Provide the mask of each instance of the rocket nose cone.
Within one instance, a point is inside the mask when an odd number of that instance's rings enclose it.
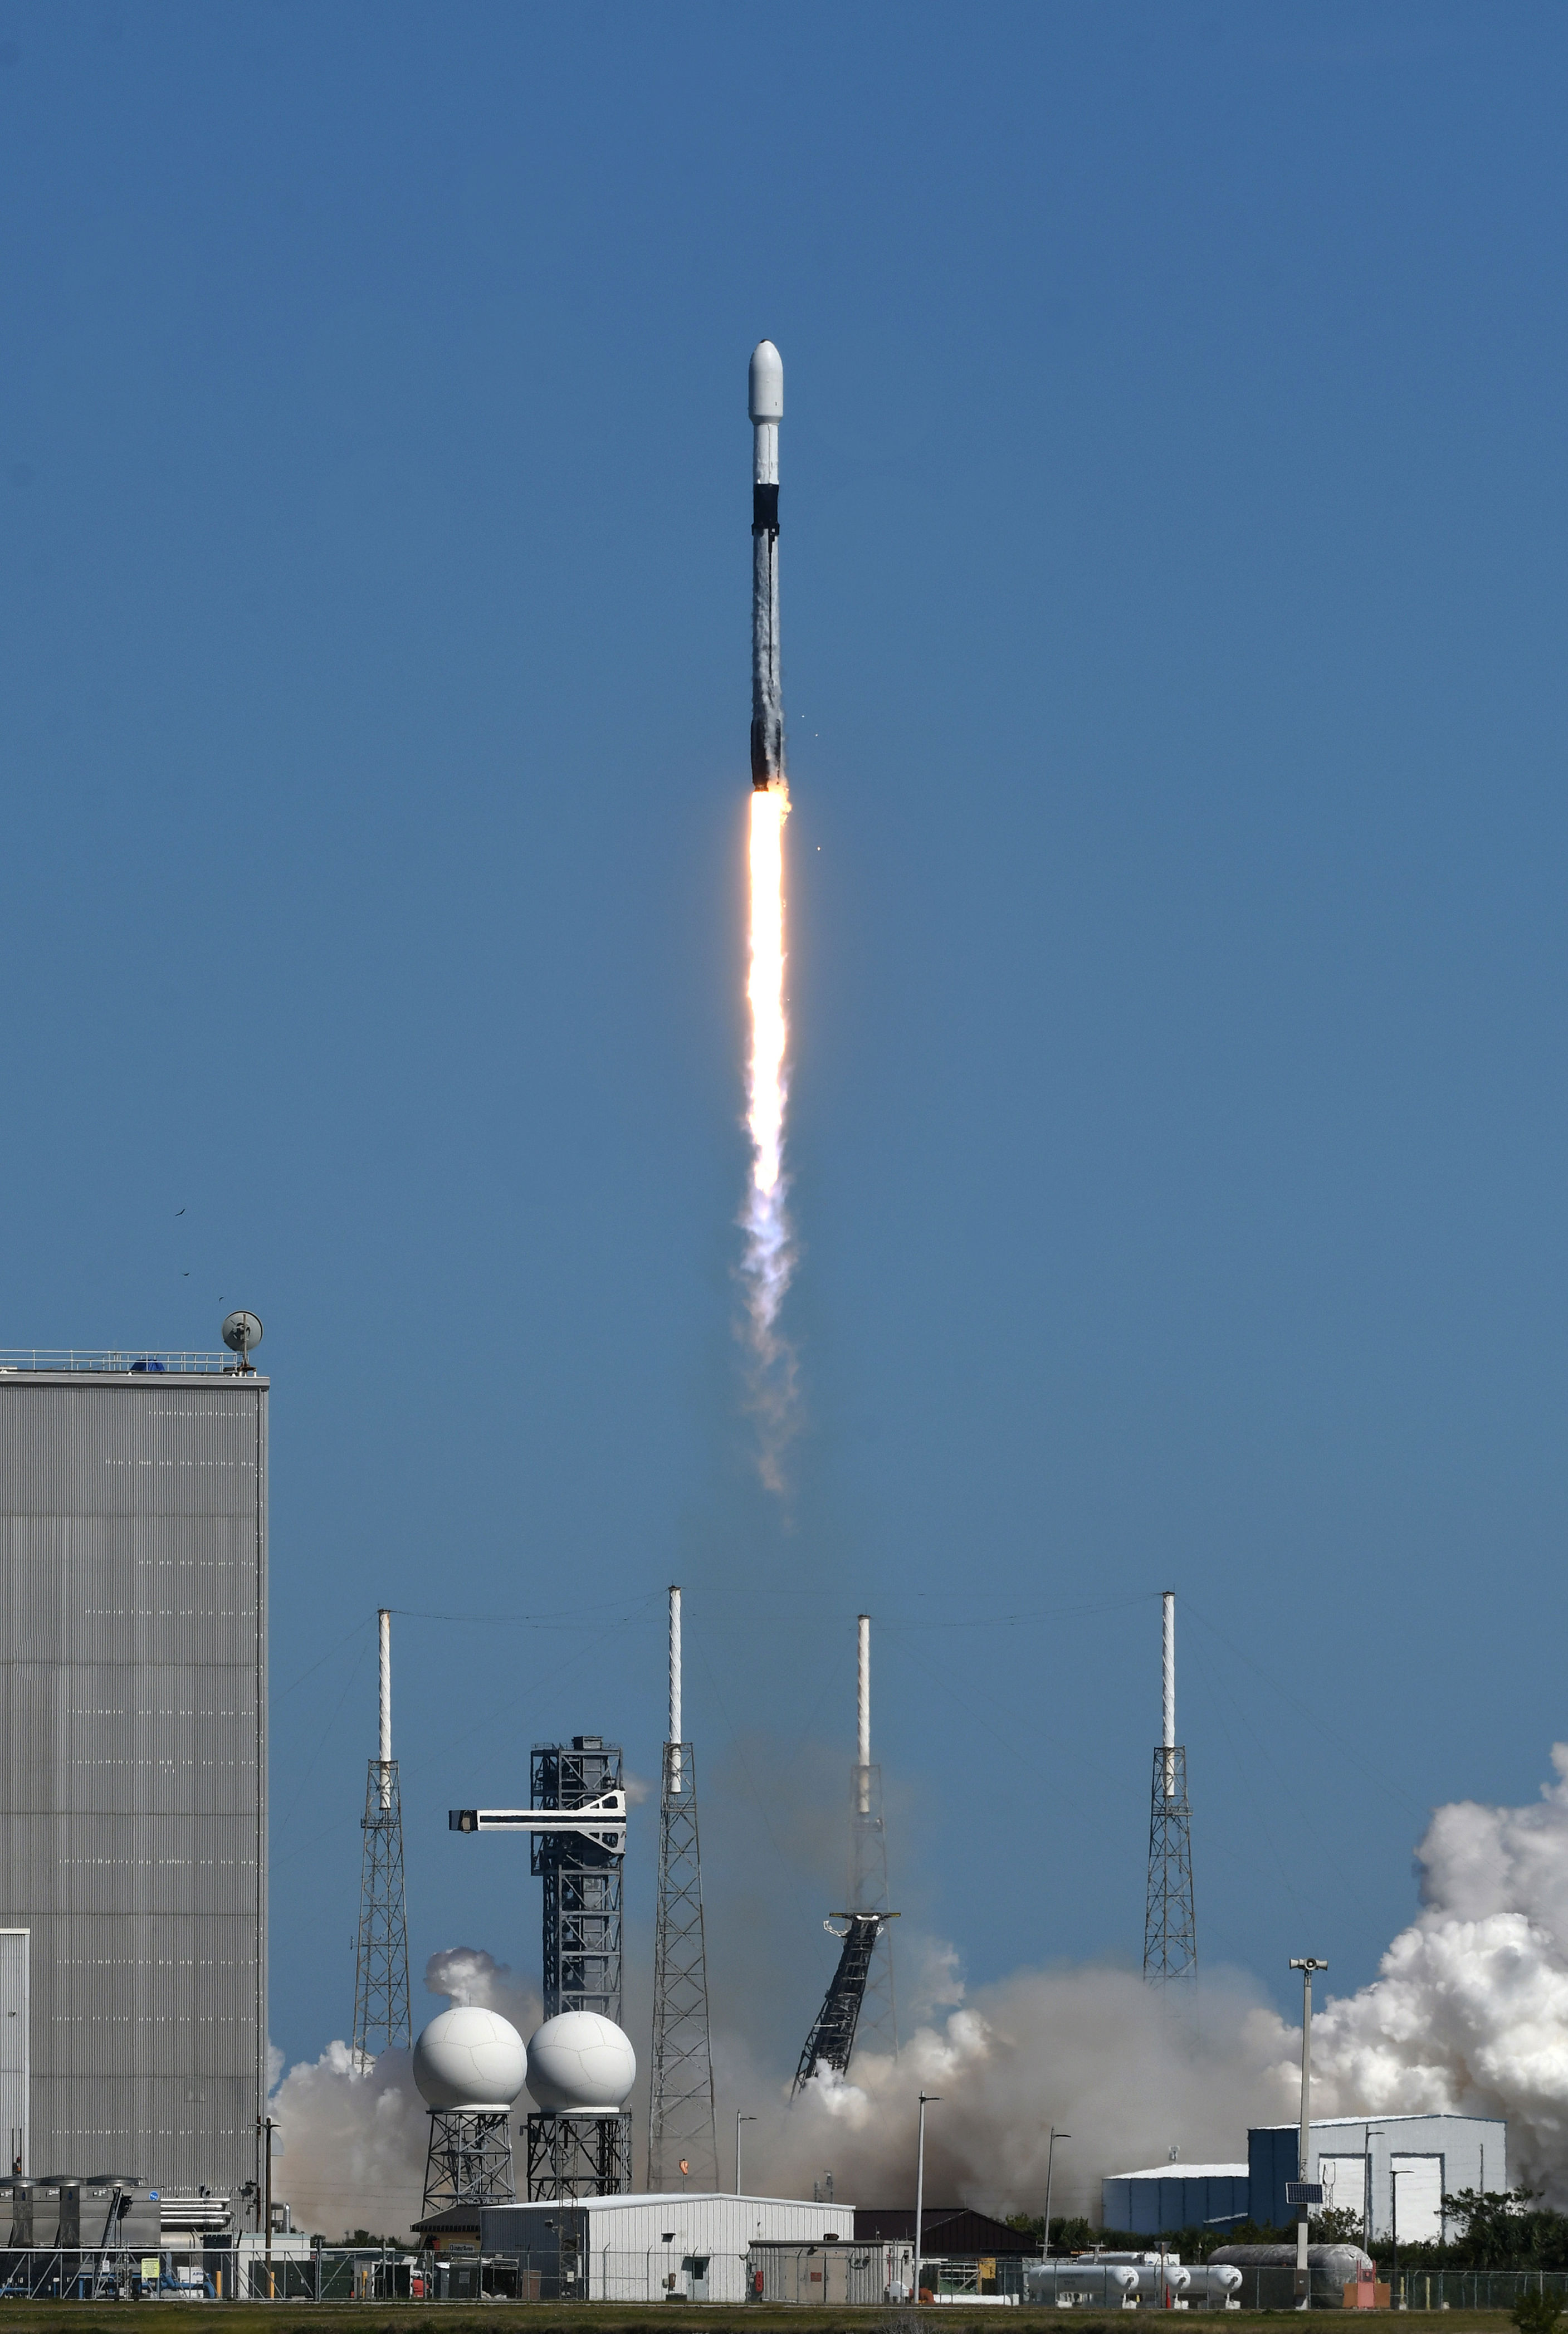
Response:
[[[749,414],[753,422],[780,422],[783,413],[783,367],[781,354],[770,340],[759,342],[751,358],[749,374]]]

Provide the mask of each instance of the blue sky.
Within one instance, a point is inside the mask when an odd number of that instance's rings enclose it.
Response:
[[[374,1606],[394,1605],[415,1954],[464,1942],[535,1968],[537,1897],[508,1845],[448,1837],[447,1807],[519,1795],[530,1741],[603,1730],[657,1772],[664,1584],[688,1587],[688,1711],[708,1794],[718,1990],[792,2059],[822,1981],[851,1743],[852,1615],[877,1616],[877,1739],[893,1809],[894,1899],[982,1981],[1023,1963],[1139,1953],[1160,1588],[1178,1590],[1202,1950],[1289,2001],[1292,1953],[1361,1982],[1414,1904],[1409,1851],[1436,1800],[1533,1796],[1563,1717],[1564,1034],[1564,17],[1545,6],[412,7],[0,5],[0,658],[6,1345],[210,1346],[230,1305],[262,1313],[274,1391],[274,2032],[292,2058],[347,2030]],[[755,1482],[736,1349],[749,545],[748,350],[765,332],[785,355],[783,586],[791,754],[794,1205],[804,1256],[790,1307],[807,1420],[783,1506]],[[651,1823],[641,1818],[628,1893],[638,1954],[650,1918]]]

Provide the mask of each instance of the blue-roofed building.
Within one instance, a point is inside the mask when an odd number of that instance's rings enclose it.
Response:
[[[1169,2162],[1150,2169],[1108,2176],[1101,2183],[1101,2226],[1110,2230],[1150,2236],[1202,2225],[1223,2228],[1247,2217],[1249,2209],[1249,2175],[1247,2164],[1190,2165]]]

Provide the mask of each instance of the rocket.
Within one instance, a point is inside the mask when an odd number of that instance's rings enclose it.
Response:
[[[777,348],[765,338],[750,357],[748,407],[754,430],[753,543],[754,546],[751,764],[754,789],[764,790],[784,778],[784,735],[780,663],[778,574],[779,497],[778,434],[783,410],[783,365]]]

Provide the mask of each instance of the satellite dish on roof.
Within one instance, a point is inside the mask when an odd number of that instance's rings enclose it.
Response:
[[[243,1371],[250,1369],[249,1354],[263,1339],[263,1324],[254,1313],[243,1310],[229,1313],[222,1324],[221,1334],[225,1345],[240,1355],[240,1366]]]

